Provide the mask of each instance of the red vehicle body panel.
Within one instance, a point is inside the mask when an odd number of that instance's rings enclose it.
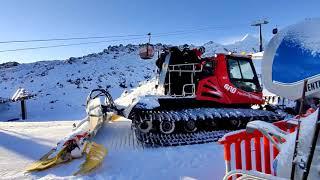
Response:
[[[262,92],[247,92],[236,87],[232,83],[229,76],[227,64],[227,59],[225,54],[217,54],[216,58],[211,58],[214,62],[215,66],[214,67],[213,75],[206,78],[202,79],[198,82],[198,86],[196,92],[196,100],[212,101],[223,104],[263,104],[264,102],[262,95]]]

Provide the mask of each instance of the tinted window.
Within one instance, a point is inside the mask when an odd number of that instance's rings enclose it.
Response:
[[[241,59],[233,59],[229,58],[228,60],[228,64],[230,79],[231,81],[236,87],[248,92],[258,91],[260,88],[260,86],[258,80],[255,75],[251,65],[250,61]]]
[[[209,62],[211,61],[207,62],[206,62],[203,67],[203,72],[205,75],[209,75],[208,76],[213,74],[213,62]]]
[[[254,78],[254,74],[250,64],[248,61],[239,61],[240,66],[243,78],[244,79],[252,79]]]
[[[237,78],[241,79],[242,78],[241,75],[240,69],[238,63],[238,61],[237,60],[229,59],[228,63],[229,63],[230,74],[230,78]]]

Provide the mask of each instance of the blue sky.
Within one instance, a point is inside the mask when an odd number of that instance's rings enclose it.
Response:
[[[211,0],[198,0],[194,1],[180,0],[69,0],[2,0],[0,6],[0,41],[38,39],[118,35],[156,33],[209,28],[205,31],[173,36],[159,37],[151,39],[153,43],[183,44],[188,43],[199,45],[212,40],[221,43],[229,43],[239,39],[247,33],[257,35],[257,29],[250,26],[251,22],[257,19],[266,18],[271,22],[264,29],[265,38],[270,38],[272,28],[276,26],[282,28],[305,18],[320,16],[320,0],[303,1],[293,0],[223,0],[219,1]],[[34,50],[0,53],[0,63],[8,61],[29,62],[43,60],[65,59],[71,56],[82,56],[89,53],[101,51],[109,45],[133,43],[143,43],[147,39],[138,39],[134,40],[127,40],[97,44]],[[0,44],[0,50],[74,43],[100,40],[76,40],[78,41],[55,42],[4,44]]]

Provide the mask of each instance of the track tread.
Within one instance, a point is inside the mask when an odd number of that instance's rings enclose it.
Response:
[[[282,116],[273,112],[261,110],[229,108],[193,108],[195,109],[168,110],[151,110],[145,111],[137,109],[135,113],[139,118],[133,119],[133,125],[134,131],[138,139],[143,146],[151,146],[155,147],[162,146],[174,146],[181,145],[198,144],[216,141],[229,131],[242,128],[248,122],[254,120],[261,120],[271,122],[282,119]],[[162,121],[172,121],[182,123],[191,120],[201,123],[207,120],[214,121],[218,127],[213,130],[209,130],[201,129],[195,132],[190,133],[184,132],[181,129],[170,134],[163,134],[158,131],[146,133],[139,131],[139,128],[136,128],[138,123],[142,122],[144,120],[149,120],[161,122]],[[237,120],[241,121],[239,127],[230,127],[231,120]]]

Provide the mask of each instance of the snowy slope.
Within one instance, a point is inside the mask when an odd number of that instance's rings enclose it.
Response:
[[[256,53],[259,49],[259,42],[258,38],[248,34],[246,34],[242,39],[232,44],[224,45],[211,41],[207,43],[204,44],[205,49],[206,47],[206,53],[203,55],[207,56],[211,56],[215,54],[216,53],[220,53],[220,52],[224,53],[231,52],[240,53],[244,52],[248,54]]]
[[[84,105],[86,97],[90,90],[96,88],[108,88],[114,97],[119,97],[124,89],[136,87],[139,83],[150,79],[153,74],[155,69],[154,64],[154,60],[148,61],[140,60],[137,55],[135,50],[130,52],[128,47],[122,49],[118,47],[113,51],[112,49],[103,53],[90,55],[80,58],[71,58],[65,61],[55,61],[39,62],[27,64],[23,64],[9,68],[4,68],[0,69],[1,83],[0,81],[1,96],[10,98],[18,87],[22,87],[37,96],[27,102],[28,107],[29,117],[35,120],[52,119],[78,119],[84,116]],[[0,119],[6,119],[0,115]]]
[[[129,45],[125,46],[122,45],[118,46],[111,46],[99,53],[76,58],[73,57],[62,61],[43,61],[27,64],[7,63],[0,66],[0,97],[5,98],[10,98],[19,87],[23,87],[28,91],[36,95],[33,99],[27,101],[28,118],[35,121],[62,120],[80,119],[85,116],[84,105],[86,97],[90,90],[96,88],[108,88],[114,98],[117,99],[125,91],[138,86],[155,77],[155,62],[156,56],[151,60],[141,60],[137,54],[139,46],[135,45]],[[206,57],[218,52],[228,52],[225,50],[252,52],[252,48],[257,48],[257,39],[251,36],[246,35],[242,40],[229,45],[223,45],[215,43],[211,41],[205,44],[207,53],[205,55]],[[19,103],[11,103],[9,104],[0,104],[0,121],[6,121],[6,120],[19,117]],[[157,44],[155,49],[160,49],[165,45]]]

